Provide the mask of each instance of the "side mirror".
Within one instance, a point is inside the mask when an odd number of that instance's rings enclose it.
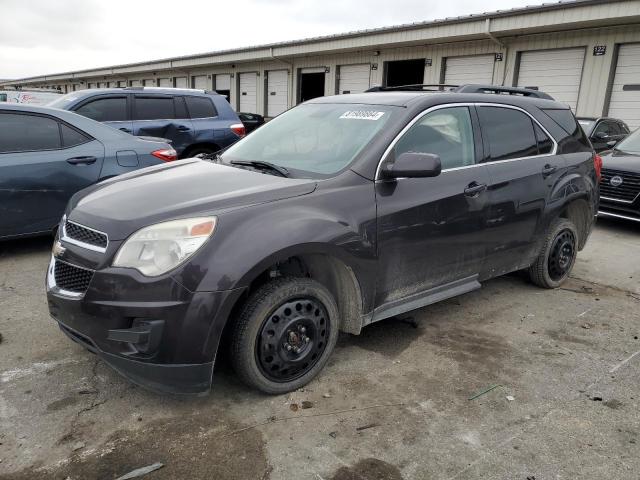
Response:
[[[441,174],[441,161],[439,156],[435,154],[407,152],[398,156],[394,162],[390,162],[385,164],[381,172],[384,178],[390,179],[397,178],[420,178],[435,177]]]
[[[612,141],[608,141],[607,144],[608,147],[611,148],[615,147],[615,145],[619,142],[615,140],[610,140]]]
[[[599,132],[594,135],[595,140],[596,139],[602,141],[603,141],[610,137],[604,132]]]

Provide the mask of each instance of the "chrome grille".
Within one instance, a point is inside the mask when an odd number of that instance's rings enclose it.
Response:
[[[106,234],[83,226],[67,220],[64,227],[65,240],[72,240],[79,243],[92,246],[101,249],[106,249],[108,242],[108,238]]]
[[[640,194],[640,174],[636,173],[615,170],[603,169],[602,172],[602,179],[600,185],[600,193],[602,197],[612,198],[618,200],[630,203],[634,201]],[[622,178],[622,184],[618,186],[611,185],[611,178],[618,176]]]
[[[56,258],[54,268],[54,274],[55,284],[59,289],[74,293],[81,294],[87,290],[93,275],[93,271],[72,265],[57,259]]]

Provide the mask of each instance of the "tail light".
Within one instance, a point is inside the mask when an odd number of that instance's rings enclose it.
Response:
[[[602,171],[603,161],[601,156],[595,153],[594,158],[594,165],[598,182],[600,182],[602,177]]]
[[[158,158],[166,162],[168,162],[173,161],[177,159],[177,152],[172,148],[168,148],[170,149],[164,149],[153,151],[151,154],[157,158]]]
[[[237,135],[242,138],[246,135],[246,130],[244,125],[242,124],[234,124],[230,126],[230,129]]]

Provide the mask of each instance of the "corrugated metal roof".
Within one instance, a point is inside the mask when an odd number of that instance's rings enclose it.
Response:
[[[104,75],[104,70],[113,70],[148,65],[222,55],[263,50],[281,47],[288,47],[326,41],[332,41],[384,33],[388,33],[411,30],[427,27],[453,24],[492,18],[498,18],[530,13],[538,13],[546,11],[570,8],[587,5],[605,4],[617,2],[624,0],[563,0],[556,2],[529,6],[469,15],[439,19],[360,30],[324,36],[310,37],[302,39],[236,48],[160,59],[79,70],[53,74],[48,74],[11,80],[14,82],[27,81],[35,79],[44,79],[52,77],[79,76],[86,74]]]

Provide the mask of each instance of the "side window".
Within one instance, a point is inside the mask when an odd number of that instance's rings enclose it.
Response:
[[[491,154],[491,160],[495,161],[513,159],[538,155],[538,142],[534,133],[533,122],[529,116],[521,111],[509,108],[493,107],[479,107],[478,110],[483,131],[487,137]]]
[[[440,156],[443,170],[475,164],[475,146],[470,113],[468,107],[452,107],[434,111],[426,115],[409,129],[399,140],[394,147],[394,152],[396,159],[401,153],[411,152],[436,154]]]
[[[126,97],[113,97],[97,99],[89,102],[79,107],[75,112],[76,113],[100,122],[117,121],[124,121],[128,119]]]
[[[175,116],[176,119],[188,119],[189,115],[187,112],[186,105],[183,97],[179,96],[174,98]]]
[[[611,128],[610,127],[610,123],[605,121],[601,121],[597,126],[592,136],[596,137],[601,134],[604,134],[608,136],[612,134]]]
[[[91,140],[91,138],[85,134],[65,124],[61,123],[60,125],[62,137],[62,143],[65,148],[71,147],[85,143]]]
[[[217,113],[211,99],[204,97],[194,97],[190,96],[185,98],[191,119],[202,118],[208,118],[217,116]]]
[[[151,120],[174,119],[175,117],[174,102],[172,97],[149,97],[135,96],[134,119],[139,120]]]
[[[50,118],[32,115],[4,113],[0,113],[0,153],[59,149],[61,146],[60,131],[58,122]]]
[[[553,142],[545,132],[534,122],[534,128],[536,136],[538,148],[538,153],[541,155],[552,153],[553,149]]]

